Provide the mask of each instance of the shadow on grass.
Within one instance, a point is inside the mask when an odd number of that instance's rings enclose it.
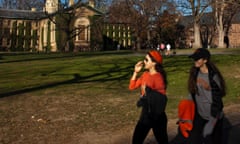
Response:
[[[6,92],[0,92],[0,98],[16,95],[25,93],[39,90],[43,89],[50,88],[62,85],[66,85],[75,83],[96,82],[100,82],[113,81],[125,79],[128,77],[131,71],[129,69],[136,63],[129,60],[125,59],[129,63],[127,67],[121,68],[116,62],[112,68],[102,71],[101,65],[98,64],[100,63],[94,64],[99,66],[100,70],[90,75],[86,76],[81,76],[81,75],[77,73],[73,74],[73,77],[74,78],[59,82],[53,82],[46,84],[39,85],[34,87],[24,87],[19,89]],[[63,53],[48,53],[50,54],[42,53],[12,53],[8,53],[0,54],[1,59],[0,63],[8,63],[21,62],[25,62],[37,60],[42,60],[59,59],[71,57],[77,57],[81,56],[81,58],[88,57],[100,56],[111,55],[125,55],[132,54],[132,52],[130,51],[123,51],[119,52],[113,51],[108,51],[104,52],[95,52],[73,53],[67,53],[69,54]],[[20,56],[16,59],[4,59],[4,56]],[[48,73],[44,73],[43,76],[50,74]]]
[[[16,95],[25,93],[39,90],[49,88],[58,86],[63,85],[71,84],[76,83],[96,82],[116,81],[118,80],[127,79],[128,79],[128,77],[131,73],[132,72],[128,70],[133,67],[131,66],[133,65],[123,68],[118,68],[114,69],[114,68],[108,70],[108,71],[96,73],[92,74],[93,75],[85,76],[83,77],[78,74],[73,74],[73,78],[69,80],[47,84],[34,87],[21,89],[20,90],[16,90],[4,93],[0,93],[0,98]],[[101,75],[105,75],[108,77],[103,78],[99,78],[93,79],[94,77],[103,76]],[[115,72],[120,73],[119,76],[112,76],[113,73],[117,73]],[[125,74],[122,74],[123,73]]]
[[[113,51],[107,51],[105,52],[92,52],[74,53],[39,53],[1,53],[0,56],[0,63],[6,63],[23,62],[28,61],[45,60],[58,59],[67,58],[80,57],[78,56],[85,57],[103,56],[106,55],[122,55],[131,54],[134,52],[128,51],[123,51],[119,52]],[[21,57],[22,55],[23,57],[24,58],[19,58],[15,60],[16,59],[4,59],[5,56],[17,56]],[[26,54],[27,56],[28,57],[24,57]]]

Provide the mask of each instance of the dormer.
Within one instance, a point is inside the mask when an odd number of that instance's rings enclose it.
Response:
[[[53,13],[57,11],[58,9],[58,0],[46,0],[45,7],[46,12],[49,13]]]
[[[74,0],[69,0],[68,6],[70,7],[74,5]]]
[[[95,0],[89,0],[89,4],[88,5],[94,8],[95,6]]]

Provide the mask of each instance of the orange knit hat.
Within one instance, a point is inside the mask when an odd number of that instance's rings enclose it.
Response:
[[[161,54],[157,51],[155,50],[150,51],[149,53],[154,59],[154,60],[160,64],[162,64],[163,59]]]

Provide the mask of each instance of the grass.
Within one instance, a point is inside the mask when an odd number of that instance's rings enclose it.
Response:
[[[129,72],[126,66],[132,61],[128,59],[127,61],[128,57],[119,55],[120,56],[113,55],[106,53],[98,56],[95,52],[95,54],[78,55],[70,54],[60,54],[60,56],[57,54],[40,54],[20,55],[2,56],[1,65],[2,69],[0,71],[1,75],[0,77],[2,84],[0,87],[1,93],[6,93],[20,90],[29,89],[37,90],[37,88],[45,87],[53,85],[70,84],[76,82],[82,83],[87,81],[91,82],[98,81],[107,81],[120,79],[124,75]],[[123,61],[122,63],[118,63],[117,61]]]
[[[0,97],[6,97],[24,94],[29,94],[38,97],[51,97],[56,100],[59,97],[72,97],[71,101],[76,100],[76,94],[81,101],[79,105],[81,105],[81,110],[78,110],[79,115],[77,119],[82,125],[82,127],[95,129],[100,127],[104,122],[110,130],[114,120],[114,125],[132,125],[137,118],[139,109],[137,109],[134,103],[138,100],[139,91],[128,91],[128,85],[135,63],[139,60],[143,59],[144,54],[135,53],[123,51],[124,52],[102,52],[69,54],[1,54],[0,58],[0,63],[1,67],[0,72]],[[179,100],[187,97],[188,93],[186,88],[189,69],[193,62],[183,54],[164,58],[164,66],[168,75],[168,89],[167,93],[169,98],[167,110],[169,117],[176,117],[177,107]],[[240,56],[234,51],[235,56],[231,54],[223,55],[213,55],[212,59],[221,70],[225,78],[228,89],[228,93],[224,100],[225,105],[228,105],[240,102],[240,66]],[[65,103],[64,106],[67,107],[69,103]]]

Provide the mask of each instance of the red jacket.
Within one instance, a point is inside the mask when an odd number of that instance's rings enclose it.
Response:
[[[178,115],[179,119],[178,124],[181,132],[183,136],[187,138],[189,136],[189,132],[192,130],[193,126],[193,121],[195,113],[195,105],[193,101],[194,100],[181,100],[178,107]]]

